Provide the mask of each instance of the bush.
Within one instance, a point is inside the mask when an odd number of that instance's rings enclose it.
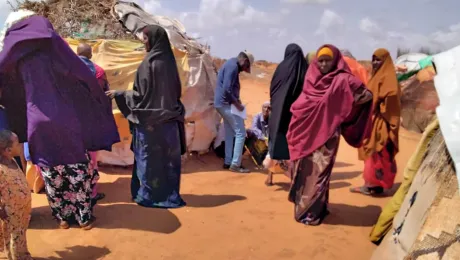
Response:
[[[38,14],[48,18],[53,25],[56,31],[63,37],[94,39],[133,39],[133,36],[126,31],[122,26],[112,15],[112,7],[116,1],[110,0],[101,0],[97,1],[91,0],[43,0],[39,2],[28,0],[15,0],[14,4],[12,0],[7,0],[13,10],[21,8],[33,11]]]

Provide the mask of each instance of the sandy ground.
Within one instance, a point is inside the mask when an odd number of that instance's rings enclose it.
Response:
[[[223,163],[212,154],[188,160],[183,168],[181,193],[189,205],[185,208],[174,210],[146,209],[130,202],[130,169],[114,168],[101,168],[101,190],[108,196],[94,209],[98,220],[97,227],[89,232],[75,228],[60,231],[51,216],[45,195],[33,195],[33,212],[28,237],[30,251],[36,259],[114,259],[118,260],[139,259],[317,259],[369,259],[375,247],[368,239],[368,235],[381,210],[389,198],[372,198],[349,193],[348,188],[362,184],[361,173],[363,163],[357,160],[357,151],[342,141],[332,178],[330,200],[330,215],[320,227],[309,227],[296,223],[293,218],[293,204],[287,201],[288,179],[282,175],[275,175],[275,185],[269,188],[264,185],[266,175],[259,171],[245,176],[220,170]],[[256,82],[247,79],[242,87],[242,98],[248,105],[249,113],[254,114],[260,111],[261,104],[268,99],[268,80]],[[399,167],[397,183],[402,179],[402,172],[419,139],[419,135],[401,131],[401,151],[397,158]],[[246,156],[244,164],[253,168],[253,163]]]

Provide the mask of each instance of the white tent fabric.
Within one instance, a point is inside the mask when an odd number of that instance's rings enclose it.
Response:
[[[1,50],[2,52],[5,35],[8,29],[14,24],[29,17],[33,15],[35,15],[35,13],[31,11],[22,9],[18,10],[10,13],[7,18],[4,24],[3,28],[0,33],[0,52]]]
[[[428,55],[421,53],[411,53],[407,54],[404,54],[399,57],[394,61],[395,65],[404,66],[407,68],[407,72],[408,72],[414,71],[422,69],[420,67],[419,61],[427,57],[428,57]]]
[[[436,67],[437,74],[434,79],[435,87],[441,104],[437,107],[436,112],[440,123],[440,127],[450,154],[454,163],[458,180],[460,186],[460,176],[459,172],[460,168],[460,88],[460,46],[433,56],[433,61]]]

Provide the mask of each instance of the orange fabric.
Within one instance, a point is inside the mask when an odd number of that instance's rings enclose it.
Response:
[[[389,52],[385,49],[379,49],[374,52],[374,55],[384,62],[377,71],[373,71],[373,74],[367,85],[369,90],[373,93],[373,110],[372,129],[369,137],[363,141],[363,145],[359,150],[359,157],[362,161],[368,159],[373,153],[382,151],[390,140],[393,144],[395,155],[399,150],[399,141],[398,137],[400,124],[401,104],[400,105],[401,91],[397,78],[393,62]]]
[[[27,162],[26,173],[26,179],[29,187],[33,192],[37,194],[41,192],[45,188],[45,184],[43,178],[42,178],[40,170],[38,166],[31,164],[33,163],[29,161]]]
[[[330,48],[326,47],[324,47],[320,49],[317,54],[317,58],[321,57],[322,56],[328,56],[332,58],[333,58],[333,52]]]
[[[121,142],[131,142],[131,138],[132,138],[129,126],[129,122],[128,121],[122,114],[119,110],[115,109],[113,112],[114,117],[118,130],[120,137]]]
[[[429,66],[421,70],[417,73],[416,77],[419,82],[423,82],[433,80],[436,74],[436,73],[433,67],[431,66]]]
[[[344,56],[345,57],[343,57],[345,61],[350,68],[354,76],[355,75],[357,77],[367,86],[367,84],[369,80],[369,74],[365,67],[360,64],[359,62],[352,58]]]

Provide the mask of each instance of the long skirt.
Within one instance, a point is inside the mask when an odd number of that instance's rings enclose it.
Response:
[[[138,204],[145,207],[160,208],[178,208],[186,205],[180,194],[181,164],[181,144],[180,140],[179,127],[177,122],[170,122],[168,123],[150,126],[133,125],[132,129],[133,135],[132,149],[135,157],[135,163],[132,176],[131,191],[133,200]]]
[[[381,187],[385,189],[391,189],[394,183],[397,171],[397,167],[394,154],[393,144],[389,141],[385,148],[381,152],[376,152],[370,157],[365,161],[363,176],[365,182],[365,186],[371,188]]]
[[[295,217],[296,221],[307,225],[320,225],[324,219],[329,213],[328,209],[329,197],[329,188],[332,170],[337,154],[340,138],[340,130],[337,130],[334,134],[323,146],[316,150],[310,155],[301,159],[294,161],[291,170],[292,183],[289,195],[289,200],[295,204]]]
[[[92,186],[92,191],[91,198],[94,199],[95,199],[98,193],[97,187],[98,189],[98,183],[97,183],[100,177],[99,176],[98,167],[97,156],[97,152],[88,152],[90,158],[89,167],[89,171],[92,171],[93,173]]]
[[[87,163],[77,163],[79,164],[62,165],[51,168],[45,167],[40,167],[41,172],[45,182],[45,188],[47,196],[53,215],[57,220],[62,221],[71,222],[76,221],[78,224],[83,225],[87,224],[92,218],[92,213],[93,207],[91,199],[91,194],[94,183],[96,171],[89,170],[89,167]]]

